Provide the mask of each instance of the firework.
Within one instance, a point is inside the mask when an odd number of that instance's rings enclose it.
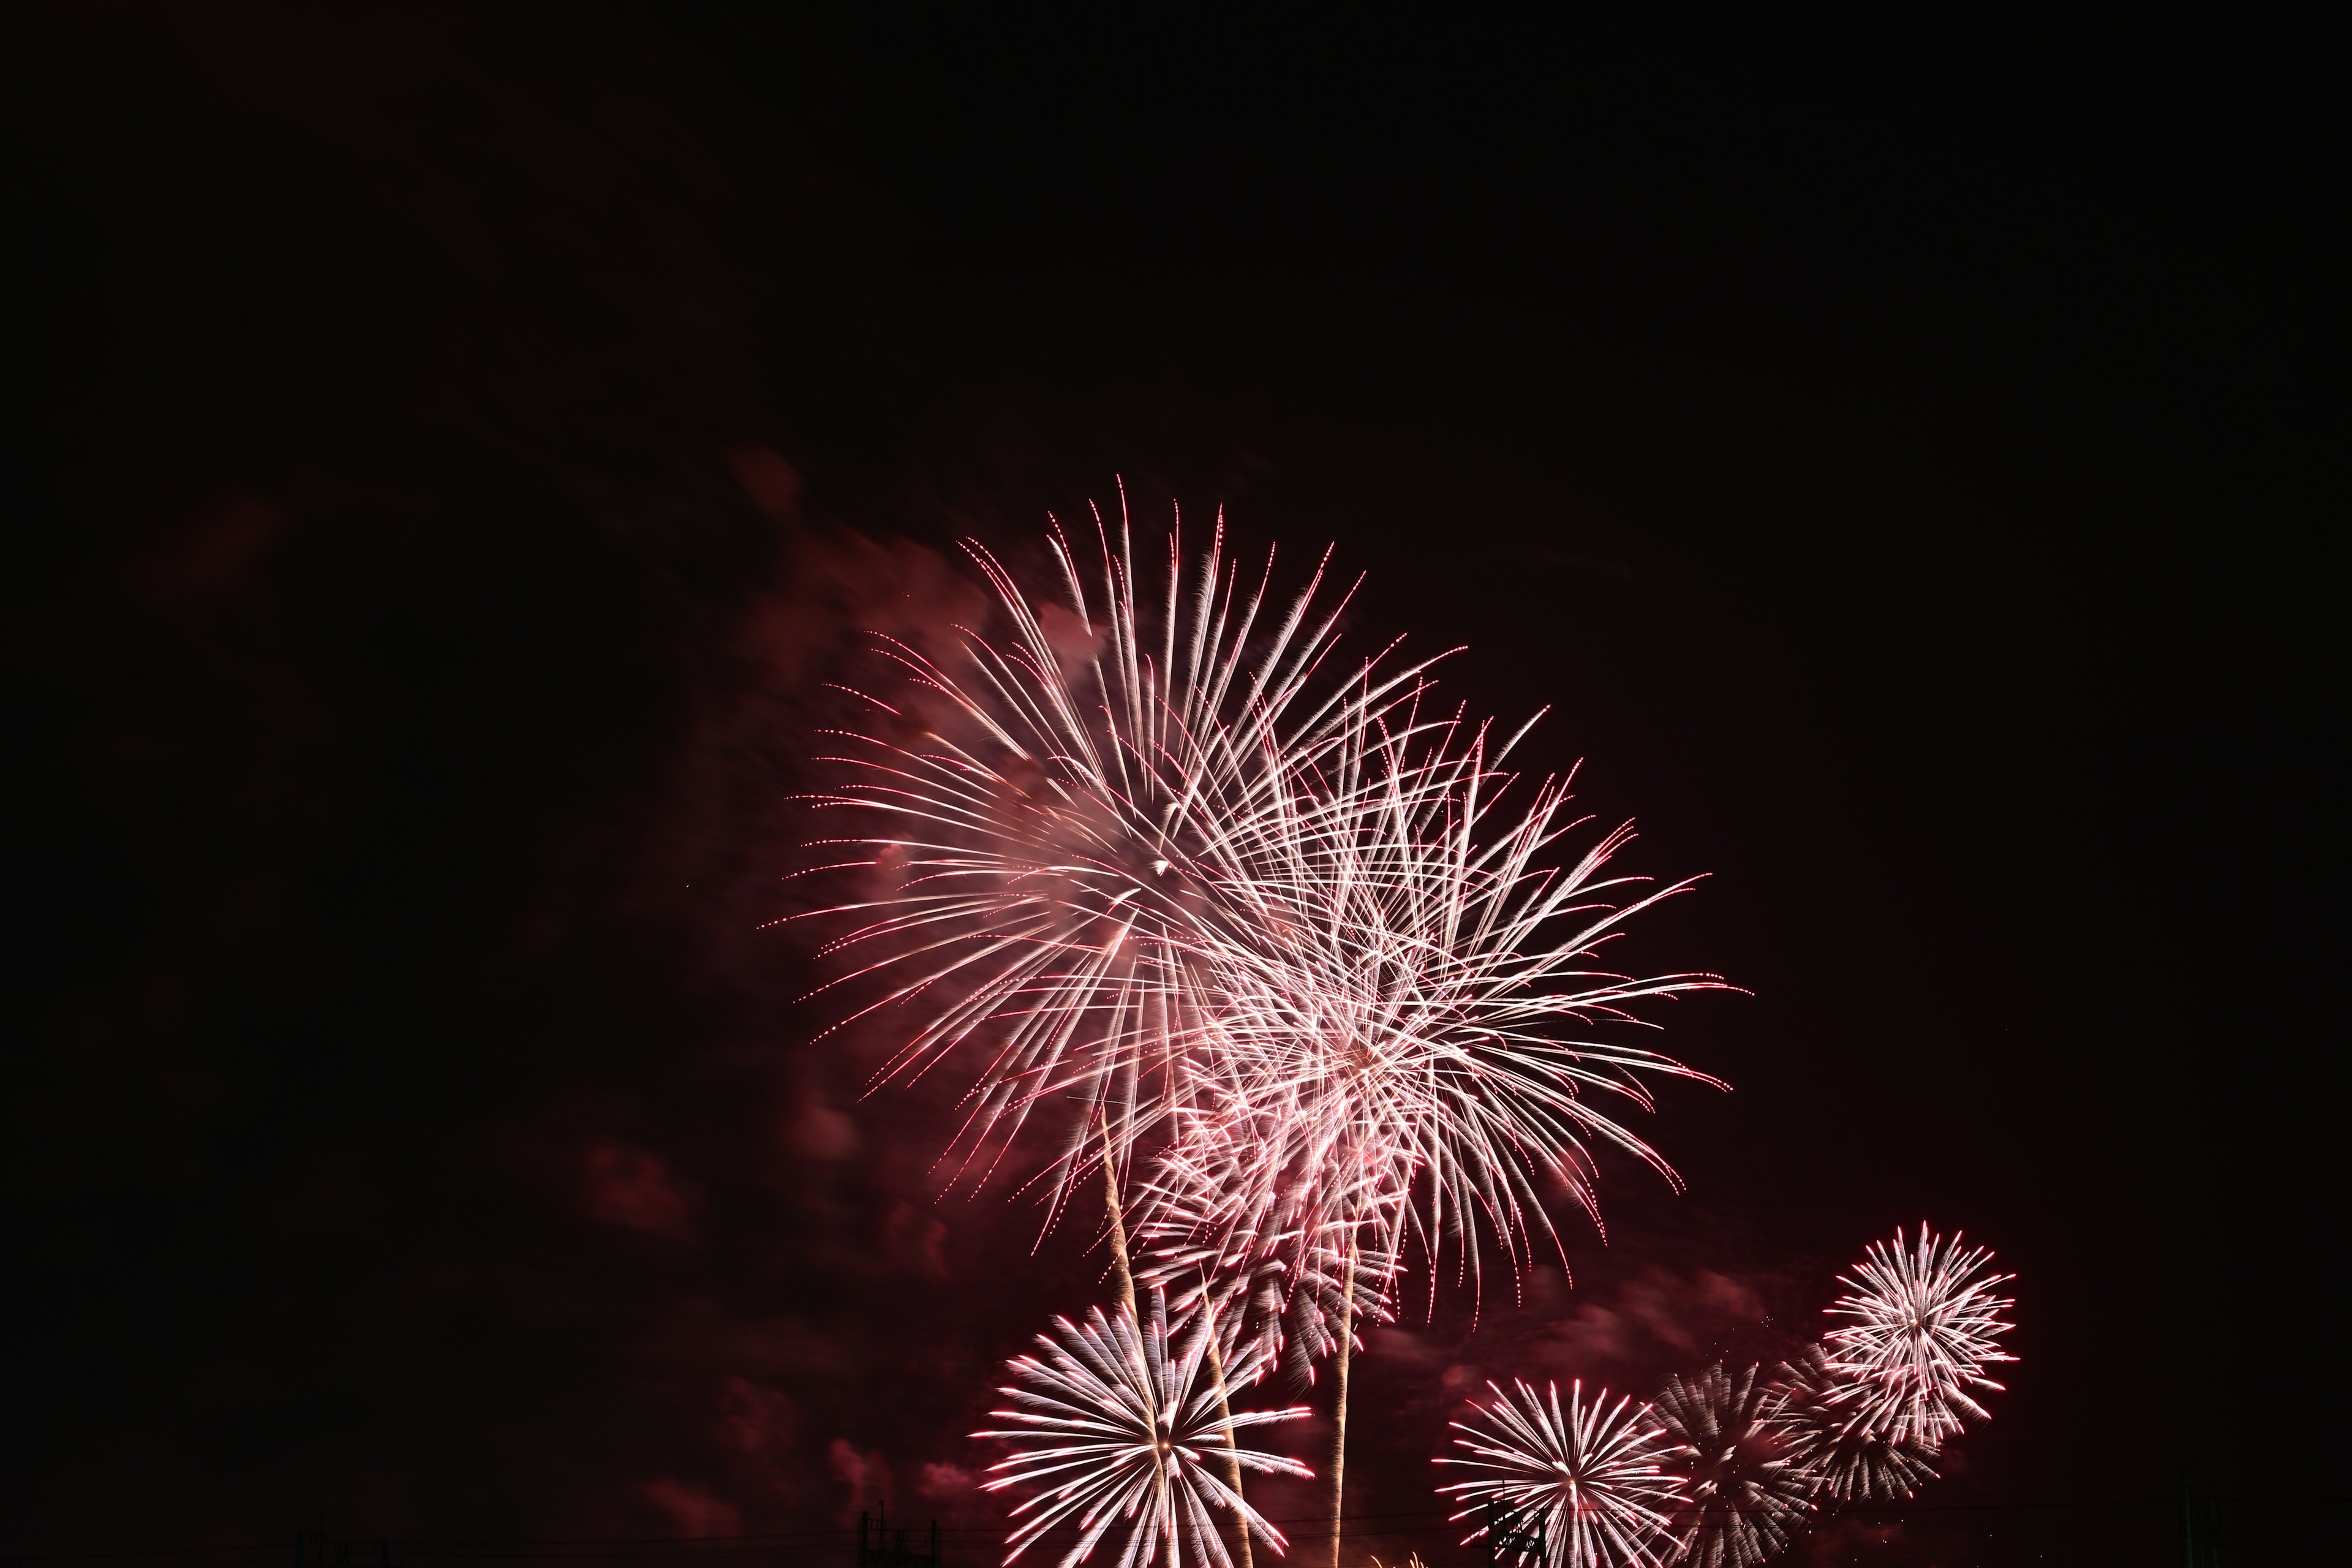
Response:
[[[1916,1240],[1872,1244],[1852,1277],[1840,1277],[1850,1291],[1827,1310],[1844,1324],[1824,1336],[1832,1360],[1853,1391],[1845,1404],[1850,1423],[1863,1432],[1933,1450],[1970,1419],[1990,1418],[1972,1391],[1999,1391],[2001,1386],[1983,1374],[1987,1364],[2015,1360],[1999,1349],[1998,1336],[2012,1326],[1999,1316],[2015,1303],[1994,1293],[2013,1276],[1989,1273],[1992,1253],[1982,1247],[1964,1250],[1959,1235],[1942,1241],[1922,1224]]]
[[[1195,1058],[1213,1048],[1221,982],[1265,964],[1252,954],[1290,940],[1284,910],[1267,907],[1257,868],[1293,837],[1294,779],[1411,692],[1423,666],[1318,684],[1345,600],[1316,611],[1322,570],[1285,612],[1270,599],[1273,556],[1253,588],[1223,552],[1222,523],[1202,563],[1188,576],[1179,533],[1169,534],[1163,595],[1150,603],[1123,511],[1115,533],[1098,516],[1099,572],[1090,574],[1057,526],[1048,542],[1066,590],[1061,602],[1032,597],[984,548],[965,546],[994,593],[1004,632],[995,640],[965,629],[958,654],[941,661],[890,638],[881,647],[901,679],[888,694],[865,694],[872,721],[839,736],[841,784],[814,804],[860,809],[866,833],[826,842],[850,856],[819,870],[863,869],[886,882],[881,896],[820,912],[859,921],[824,950],[860,961],[837,981],[878,975],[886,994],[853,1016],[897,1006],[918,1016],[910,1035],[876,1080],[916,1079],[972,1044],[966,1120],[949,1154],[980,1180],[1041,1103],[1075,1106],[1046,1180],[1055,1201],[1097,1163],[1118,1184],[1129,1152],[1186,1093]]]
[[[1656,1400],[1656,1412],[1669,1442],[1679,1448],[1668,1468],[1682,1478],[1689,1497],[1675,1523],[1678,1560],[1705,1568],[1754,1568],[1785,1548],[1806,1520],[1812,1477],[1792,1460],[1778,1400],[1756,1366],[1732,1376],[1720,1363],[1694,1376],[1670,1378]]]
[[[1934,1449],[1914,1440],[1895,1438],[1870,1431],[1854,1418],[1856,1388],[1822,1346],[1815,1343],[1791,1363],[1782,1363],[1770,1380],[1777,1426],[1787,1445],[1787,1457],[1815,1496],[1839,1502],[1895,1501],[1911,1498],[1926,1481],[1935,1479]]]
[[[911,698],[869,697],[876,721],[835,759],[847,781],[818,804],[861,807],[884,828],[842,842],[891,883],[885,896],[830,911],[863,917],[828,950],[866,958],[855,973],[887,977],[877,1007],[912,1006],[921,1021],[877,1078],[920,1076],[966,1044],[984,1039],[959,1145],[982,1172],[1042,1102],[1077,1103],[1051,1176],[1057,1194],[1095,1162],[1117,1167],[1145,1137],[1184,1110],[1242,1118],[1261,1157],[1241,1185],[1304,1187],[1314,1212],[1277,1234],[1356,1254],[1417,1183],[1427,1202],[1412,1225],[1427,1245],[1459,1237],[1476,1272],[1480,1215],[1517,1264],[1532,1229],[1549,1230],[1537,1194],[1544,1179],[1561,1180],[1591,1207],[1588,1143],[1616,1143],[1664,1170],[1654,1150],[1591,1102],[1596,1090],[1650,1107],[1642,1075],[1704,1077],[1660,1054],[1578,1037],[1639,1002],[1722,984],[1705,974],[1633,980],[1598,968],[1597,952],[1633,914],[1687,883],[1620,901],[1631,880],[1601,874],[1629,836],[1621,828],[1565,868],[1546,863],[1571,827],[1565,780],[1546,784],[1517,816],[1497,810],[1510,744],[1422,710],[1425,663],[1318,684],[1339,608],[1309,615],[1322,573],[1279,617],[1267,608],[1271,568],[1249,589],[1217,540],[1190,579],[1171,533],[1161,603],[1139,610],[1139,575],[1124,516],[1116,535],[1102,521],[1098,589],[1057,528],[1051,540],[1067,607],[1031,599],[992,555],[970,546],[1009,629],[997,643],[968,631],[954,660],[887,643]],[[1276,1233],[1252,1223],[1245,1246]],[[1265,1205],[1244,1190],[1237,1215]]]
[[[977,1045],[960,1158],[983,1174],[1041,1104],[1074,1108],[1045,1179],[1055,1207],[1092,1166],[1104,1170],[1112,1252],[1129,1300],[1125,1174],[1145,1146],[1151,1276],[1199,1276],[1211,1344],[1239,1352],[1244,1332],[1334,1361],[1331,1543],[1337,1565],[1349,1355],[1360,1310],[1385,1300],[1409,1242],[1431,1258],[1454,1243],[1475,1279],[1489,1237],[1517,1269],[1553,1226],[1539,1194],[1557,1180],[1594,1216],[1592,1148],[1609,1142],[1673,1175],[1664,1160],[1603,1107],[1612,1094],[1649,1110],[1648,1077],[1706,1077],[1660,1054],[1591,1037],[1646,1002],[1722,984],[1701,973],[1633,979],[1601,966],[1600,950],[1638,912],[1688,884],[1642,891],[1608,867],[1631,835],[1621,828],[1563,866],[1561,842],[1576,826],[1564,778],[1538,785],[1523,808],[1502,808],[1514,743],[1423,708],[1425,663],[1318,683],[1337,612],[1308,614],[1315,584],[1260,636],[1267,581],[1247,590],[1217,545],[1192,580],[1171,536],[1162,605],[1139,611],[1139,576],[1124,516],[1115,543],[1102,522],[1100,590],[1093,593],[1058,529],[1052,542],[1068,607],[1034,603],[987,552],[971,549],[1010,630],[996,643],[969,632],[954,660],[889,645],[914,700],[871,699],[876,721],[836,759],[851,781],[819,803],[858,807],[894,826],[844,842],[891,884],[833,950],[870,955],[861,969],[922,1020],[877,1079],[918,1076]]]
[[[1014,1445],[1014,1455],[992,1466],[983,1489],[1036,1489],[1016,1507],[1006,1564],[1050,1532],[1066,1530],[1076,1537],[1059,1562],[1062,1568],[1087,1558],[1114,1528],[1129,1525],[1117,1568],[1147,1568],[1164,1552],[1170,1568],[1182,1568],[1187,1542],[1196,1559],[1218,1568],[1232,1568],[1214,1515],[1228,1515],[1239,1530],[1282,1552],[1285,1538],[1214,1472],[1229,1463],[1257,1471],[1308,1478],[1313,1472],[1292,1459],[1235,1446],[1236,1430],[1298,1418],[1306,1408],[1222,1415],[1222,1396],[1200,1376],[1210,1345],[1210,1320],[1202,1313],[1172,1338],[1162,1296],[1151,1291],[1141,1325],[1122,1302],[1108,1315],[1096,1308],[1081,1326],[1059,1318],[1055,1335],[1038,1337],[1038,1352],[1010,1363],[1019,1382],[1002,1390],[1015,1405],[992,1414],[1013,1426],[974,1434]]]
[[[1545,863],[1571,828],[1565,780],[1542,784],[1523,812],[1501,809],[1508,743],[1491,752],[1486,733],[1404,713],[1351,733],[1302,773],[1280,843],[1261,847],[1257,890],[1280,918],[1281,941],[1213,955],[1219,965],[1216,1059],[1200,1079],[1156,1194],[1170,1211],[1151,1215],[1155,1243],[1234,1268],[1289,1246],[1401,1258],[1409,1239],[1431,1256],[1456,1242],[1472,1278],[1481,1273],[1482,1235],[1496,1238],[1515,1268],[1528,1260],[1533,1234],[1553,1234],[1538,1192],[1557,1180],[1592,1213],[1591,1146],[1605,1142],[1628,1150],[1673,1178],[1662,1156],[1594,1101],[1610,1094],[1652,1110],[1644,1075],[1711,1079],[1662,1054],[1591,1037],[1595,1026],[1628,1021],[1636,1004],[1723,985],[1704,973],[1632,979],[1600,968],[1597,953],[1631,917],[1688,883],[1622,898],[1633,879],[1602,874],[1629,835],[1620,829],[1565,868]]]
[[[1557,1180],[1593,1215],[1591,1145],[1609,1142],[1672,1174],[1663,1159],[1592,1100],[1612,1093],[1650,1108],[1643,1074],[1705,1078],[1668,1057],[1590,1037],[1592,1026],[1628,1019],[1636,1003],[1721,985],[1714,976],[1680,973],[1637,981],[1599,968],[1597,952],[1632,915],[1687,884],[1625,898],[1629,879],[1602,874],[1627,835],[1612,834],[1565,868],[1549,859],[1571,828],[1565,780],[1547,782],[1517,814],[1499,807],[1510,744],[1401,702],[1298,768],[1283,834],[1258,846],[1257,886],[1280,940],[1213,957],[1218,966],[1216,1040],[1151,1186],[1146,1230],[1164,1256],[1241,1278],[1270,1261],[1294,1285],[1337,1279],[1318,1293],[1338,1314],[1309,1312],[1294,1343],[1310,1352],[1328,1342],[1334,1360],[1331,1555],[1337,1568],[1350,1357],[1359,1295],[1383,1300],[1410,1245],[1428,1256],[1433,1291],[1440,1249],[1453,1242],[1474,1281],[1482,1272],[1482,1236],[1496,1238],[1514,1268],[1527,1262],[1535,1233],[1557,1238],[1538,1191]]]
[[[1493,1399],[1475,1404],[1475,1424],[1453,1423],[1465,1435],[1454,1441],[1470,1456],[1435,1461],[1470,1468],[1476,1479],[1438,1489],[1469,1506],[1452,1517],[1458,1522],[1488,1510],[1541,1527],[1548,1568],[1655,1568],[1674,1556],[1674,1515],[1686,1503],[1676,1479],[1664,1468],[1673,1450],[1651,1407],[1620,1396],[1612,1406],[1604,1390],[1586,1401],[1577,1382],[1564,1408],[1554,1384],[1544,1397],[1521,1380],[1507,1393],[1490,1382]],[[1464,1544],[1487,1534],[1483,1525]]]

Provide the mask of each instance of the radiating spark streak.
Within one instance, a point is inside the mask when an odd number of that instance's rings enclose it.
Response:
[[[1587,1401],[1577,1381],[1564,1407],[1555,1383],[1544,1396],[1521,1380],[1507,1392],[1490,1382],[1493,1398],[1474,1403],[1474,1420],[1452,1423],[1464,1435],[1454,1439],[1468,1457],[1444,1456],[1434,1462],[1470,1468],[1474,1479],[1437,1489],[1468,1506],[1451,1517],[1457,1522],[1474,1517],[1489,1504],[1524,1519],[1540,1518],[1548,1558],[1546,1568],[1654,1568],[1671,1560],[1675,1549],[1673,1517],[1685,1501],[1677,1479],[1664,1468],[1672,1448],[1652,1409],[1621,1395],[1612,1405],[1604,1389]],[[1463,1540],[1465,1545],[1487,1533],[1484,1526]]]
[[[1940,1240],[1923,1223],[1915,1240],[1873,1243],[1852,1276],[1840,1276],[1850,1291],[1827,1310],[1843,1324],[1826,1334],[1823,1344],[1850,1393],[1844,1402],[1849,1424],[1859,1431],[1933,1450],[1969,1421],[1990,1416],[1974,1391],[1998,1391],[2002,1386],[1984,1374],[1987,1365],[2016,1359],[1999,1349],[1999,1335],[2012,1327],[1999,1316],[2015,1303],[1995,1293],[2012,1275],[1989,1273],[1992,1253],[1981,1247],[1964,1250],[1960,1235]]]
[[[1018,1382],[1001,1390],[1014,1405],[992,1415],[1013,1425],[974,1434],[1014,1446],[1013,1456],[992,1466],[983,1489],[1034,1489],[1013,1510],[1015,1524],[1003,1562],[1009,1564],[1050,1531],[1067,1527],[1077,1532],[1059,1568],[1085,1560],[1111,1531],[1128,1528],[1117,1568],[1148,1568],[1163,1552],[1170,1568],[1181,1568],[1186,1544],[1207,1568],[1232,1568],[1214,1515],[1223,1514],[1279,1553],[1286,1539],[1215,1473],[1230,1461],[1251,1470],[1311,1479],[1312,1471],[1294,1459],[1227,1444],[1235,1430],[1299,1418],[1306,1407],[1221,1415],[1215,1384],[1202,1376],[1212,1323],[1201,1314],[1171,1334],[1163,1295],[1151,1291],[1140,1328],[1125,1307],[1091,1310],[1083,1325],[1057,1318],[1055,1334],[1038,1336],[1038,1352],[1010,1363]]]

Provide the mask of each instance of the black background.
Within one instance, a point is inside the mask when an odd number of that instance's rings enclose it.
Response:
[[[1350,637],[1451,648],[1448,689],[1507,716],[1551,704],[1535,747],[1605,823],[1639,814],[1644,869],[1712,877],[1651,922],[1640,958],[1719,970],[1755,994],[1679,1009],[1670,1044],[1738,1089],[1671,1094],[1653,1131],[1691,1192],[1612,1170],[1610,1244],[1569,1229],[1575,1290],[1554,1270],[1374,1336],[1349,1477],[1370,1550],[1448,1554],[1425,1488],[1454,1400],[1484,1376],[1579,1374],[1624,1386],[1806,1331],[1860,1244],[1924,1216],[1993,1246],[2021,1278],[2011,1391],[1910,1515],[1848,1523],[1809,1548],[1821,1562],[2171,1562],[2182,1477],[2220,1492],[2233,1561],[2333,1542],[2342,1497],[2336,1132],[2335,679],[2343,163],[2315,40],[2226,29],[1706,21],[1543,28],[1365,11],[1149,25],[751,7],[27,7],[9,30],[11,684],[5,1551],[51,1552],[279,1542],[299,1526],[394,1541],[774,1535],[760,1551],[829,1563],[862,1500],[954,1525],[957,1560],[983,1561],[994,1507],[968,1489],[994,1361],[1093,1293],[1096,1262],[995,1194],[931,1204],[937,1108],[919,1095],[855,1101],[869,1041],[816,1047],[805,941],[754,926],[793,907],[805,753],[865,626],[929,626],[963,603],[942,563],[968,531],[1017,553],[1123,477],[1140,515],[1227,513],[1238,539],[1368,573]]]

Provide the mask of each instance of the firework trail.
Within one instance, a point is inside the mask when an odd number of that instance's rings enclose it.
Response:
[[[1794,1361],[1780,1364],[1771,1379],[1771,1391],[1790,1464],[1803,1475],[1813,1495],[1841,1503],[1906,1500],[1936,1475],[1933,1448],[1912,1440],[1894,1438],[1862,1426],[1854,1418],[1855,1386],[1822,1345],[1814,1344]]]
[[[1169,1568],[1182,1568],[1187,1541],[1196,1559],[1215,1568],[1232,1568],[1213,1513],[1229,1515],[1238,1530],[1282,1552],[1286,1540],[1212,1469],[1211,1459],[1264,1472],[1311,1478],[1312,1472],[1294,1460],[1234,1445],[1235,1430],[1298,1418],[1307,1409],[1221,1415],[1221,1395],[1200,1376],[1210,1345],[1210,1319],[1201,1313],[1172,1338],[1163,1298],[1152,1290],[1141,1326],[1122,1303],[1108,1315],[1093,1309],[1083,1326],[1057,1318],[1055,1335],[1038,1337],[1038,1352],[1010,1363],[1018,1383],[1002,1390],[1016,1407],[991,1413],[1012,1426],[973,1434],[1014,1445],[1014,1455],[991,1467],[990,1492],[1019,1486],[1036,1489],[1015,1508],[1006,1564],[1056,1529],[1073,1531],[1076,1538],[1059,1562],[1062,1568],[1085,1559],[1114,1527],[1129,1526],[1117,1568],[1148,1568],[1164,1552]]]
[[[1669,1378],[1654,1406],[1668,1441],[1678,1448],[1667,1468],[1681,1478],[1689,1497],[1675,1524],[1677,1561],[1706,1568],[1754,1568],[1787,1547],[1811,1514],[1811,1474],[1792,1459],[1780,1420],[1780,1400],[1756,1366],[1732,1376],[1720,1363],[1694,1376]]]
[[[1188,576],[1179,531],[1170,532],[1162,592],[1152,602],[1123,510],[1115,531],[1097,516],[1099,567],[1089,571],[1056,525],[1048,542],[1065,590],[1060,602],[1025,594],[1010,571],[977,543],[965,548],[994,592],[1005,633],[995,641],[966,628],[958,656],[940,662],[889,638],[881,648],[901,679],[888,696],[867,694],[868,725],[837,734],[845,753],[824,759],[845,781],[814,804],[860,810],[862,836],[824,841],[848,857],[816,870],[866,869],[888,884],[880,896],[819,912],[860,921],[824,951],[859,961],[841,979],[881,977],[887,993],[852,1017],[892,1007],[914,1011],[919,1022],[875,1081],[912,1080],[972,1047],[965,1122],[947,1152],[961,1174],[982,1180],[1037,1106],[1075,1107],[1045,1179],[1055,1213],[1077,1178],[1102,1165],[1115,1211],[1130,1150],[1187,1094],[1196,1059],[1213,1049],[1221,983],[1268,963],[1253,954],[1293,940],[1285,910],[1267,905],[1258,866],[1293,837],[1294,777],[1410,693],[1425,665],[1318,682],[1346,598],[1317,611],[1322,572],[1284,609],[1271,598],[1272,553],[1254,587],[1223,552],[1222,522],[1199,568]]]
[[[1982,1247],[1964,1250],[1959,1234],[1942,1241],[1922,1224],[1916,1240],[1906,1243],[1900,1230],[1891,1243],[1873,1243],[1852,1277],[1840,1276],[1851,1292],[1827,1310],[1844,1323],[1824,1336],[1831,1358],[1853,1391],[1846,1403],[1850,1422],[1861,1431],[1933,1450],[1970,1419],[1990,1418],[1971,1390],[1999,1391],[2001,1385],[1983,1374],[1987,1364],[2015,1360],[1999,1349],[1998,1335],[2011,1328],[1999,1315],[2015,1303],[1994,1293],[2014,1276],[1988,1273],[1992,1253]]]
[[[1564,1408],[1555,1383],[1545,1398],[1521,1380],[1507,1393],[1490,1382],[1493,1399],[1473,1405],[1477,1424],[1453,1423],[1465,1436],[1454,1440],[1472,1457],[1436,1459],[1476,1471],[1475,1479],[1438,1489],[1469,1505],[1453,1518],[1469,1519],[1484,1505],[1541,1521],[1549,1568],[1654,1568],[1673,1559],[1675,1513],[1686,1504],[1676,1478],[1664,1468],[1673,1448],[1650,1405],[1634,1406],[1622,1395],[1612,1406],[1605,1390],[1587,1403],[1577,1382]],[[1486,1533],[1483,1527],[1465,1539],[1465,1545]]]

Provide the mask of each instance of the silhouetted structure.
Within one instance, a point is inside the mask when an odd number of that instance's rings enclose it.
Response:
[[[1532,1506],[1519,1512],[1499,1508],[1490,1498],[1486,1508],[1486,1538],[1490,1564],[1526,1564],[1532,1568],[1541,1568],[1547,1563],[1544,1515],[1539,1506]]]
[[[937,1521],[930,1523],[925,1550],[910,1549],[906,1530],[898,1530],[893,1537],[887,1524],[887,1505],[878,1505],[876,1517],[861,1511],[858,1529],[857,1568],[938,1568],[940,1562],[940,1539]]]

